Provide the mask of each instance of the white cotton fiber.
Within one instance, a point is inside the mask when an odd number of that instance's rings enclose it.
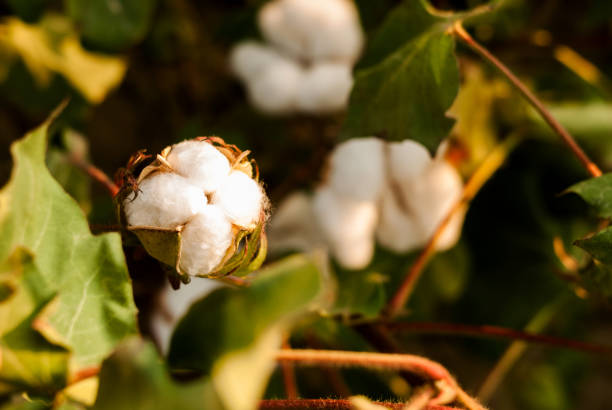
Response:
[[[339,110],[345,107],[347,104],[353,83],[353,79],[350,66],[345,63],[329,63],[317,63],[313,65],[306,70],[298,92],[297,101],[297,108],[302,111],[316,113],[322,113]]]
[[[421,144],[412,140],[405,140],[401,142],[392,142],[388,144],[388,156],[390,175],[393,180],[400,185],[412,181],[420,176],[432,162],[431,156],[426,148]]]
[[[252,103],[256,108],[265,113],[276,114],[289,112],[295,110],[298,89],[303,77],[303,69],[294,61],[287,59],[282,59],[269,66],[255,78],[247,83],[248,92]]]
[[[376,236],[379,243],[383,246],[393,251],[400,253],[407,252],[422,247],[428,239],[422,229],[417,218],[406,209],[402,209],[398,195],[394,193],[390,186],[386,188],[381,199],[379,222],[376,232]]]
[[[184,227],[181,237],[181,254],[179,262],[179,266],[182,271],[190,275],[205,274],[209,273],[219,265],[231,244],[233,239],[233,234],[232,225],[221,208],[215,205],[206,205],[203,210]]]
[[[375,247],[375,242],[373,237],[365,237],[361,238],[356,238],[352,240],[334,244],[331,248],[332,253],[334,257],[341,266],[347,269],[356,270],[362,269],[369,265],[374,253]]]
[[[151,329],[155,340],[158,344],[163,354],[167,353],[173,331],[180,320],[186,313],[193,303],[201,299],[220,286],[219,282],[209,279],[194,277],[189,284],[182,284],[179,289],[174,290],[168,282],[159,295],[156,307],[151,317]]]
[[[241,79],[246,82],[254,81],[259,76],[272,66],[287,59],[280,55],[274,48],[254,41],[246,41],[239,44],[232,49],[230,56],[230,65],[233,72]]]
[[[330,59],[345,60],[349,62],[354,62],[361,51],[363,44],[363,35],[360,25],[358,13],[352,1],[346,0],[274,0],[263,7],[259,15],[259,26],[265,38],[296,57],[311,60]]]
[[[206,206],[207,200],[203,191],[190,184],[186,178],[176,174],[161,172],[149,176],[139,183],[138,190],[128,195],[124,202],[124,209],[128,226],[149,226],[163,228],[175,228],[186,223]]]
[[[372,137],[368,138],[355,138],[338,145],[331,155],[329,161],[329,184],[336,193],[354,199],[368,201],[374,201],[379,198],[385,185],[386,175],[385,150],[384,143],[379,139]]]
[[[339,257],[339,261],[344,267],[355,269],[360,266],[363,259],[354,255],[352,260],[348,255],[353,254],[346,249],[347,244],[357,244],[361,248],[365,249],[367,240],[373,241],[378,216],[376,202],[357,200],[339,195],[328,186],[323,186],[316,191],[313,198],[313,208],[317,223],[334,255]]]
[[[190,183],[207,193],[211,193],[219,186],[221,182],[230,172],[230,165],[228,159],[218,150],[211,144],[205,141],[189,140],[172,146],[172,149],[167,157],[167,161],[177,173],[189,179]]]
[[[259,222],[265,199],[263,190],[258,183],[243,172],[234,169],[225,179],[211,199],[211,203],[218,205],[221,208],[232,223],[243,228],[252,228]]]

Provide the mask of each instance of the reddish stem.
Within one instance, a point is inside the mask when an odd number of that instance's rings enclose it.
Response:
[[[352,410],[354,407],[349,399],[298,399],[296,400],[264,400],[260,401],[259,409],[267,409],[271,410],[276,409],[306,409],[329,410]],[[373,404],[381,406],[391,409],[401,409],[405,406],[403,403],[381,402],[372,402]],[[455,410],[455,407],[451,407],[436,405],[428,405],[423,409],[428,410]]]
[[[119,191],[119,187],[100,169],[73,156],[69,157],[71,163],[85,173],[95,181],[101,184],[110,194],[113,198],[117,195]]]
[[[286,362],[281,362],[281,369],[285,391],[288,400],[296,400],[299,396],[295,374],[295,370],[293,364]],[[290,343],[286,340],[283,344],[283,349],[291,349]]]

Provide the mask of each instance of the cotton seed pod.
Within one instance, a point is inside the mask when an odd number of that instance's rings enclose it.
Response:
[[[321,60],[341,60],[350,63],[354,62],[359,55],[363,46],[363,34],[360,24],[357,10],[353,2],[349,0],[275,0],[266,4],[261,10],[258,16],[259,26],[265,38],[296,57],[312,61]]]
[[[297,107],[300,111],[315,113],[325,113],[339,110],[344,108],[347,104],[353,83],[353,79],[350,66],[345,63],[326,63],[315,63],[305,71],[297,96]]]
[[[386,179],[386,160],[384,142],[374,137],[358,138],[351,139],[337,146],[330,156],[328,173],[327,178],[332,189],[340,195],[362,201],[374,201],[378,200],[384,188]]]
[[[323,186],[316,191],[313,198],[313,208],[317,223],[330,248],[333,255],[342,266],[351,269],[360,269],[366,266],[371,259],[374,248],[374,234],[378,217],[377,205],[375,201],[358,200],[340,195],[328,186]]]
[[[247,83],[249,97],[253,105],[262,112],[270,114],[281,114],[290,112],[295,109],[299,86],[304,75],[303,70],[296,62],[288,59],[284,59],[278,61],[273,64],[268,66],[260,75]]]
[[[146,250],[155,258],[175,268],[182,281],[189,282],[188,276],[216,277],[256,268],[255,261],[264,261],[266,243],[263,228],[267,215],[268,201],[251,161],[247,159],[248,151],[244,152],[216,137],[201,137],[167,147],[152,162],[141,153],[131,159],[127,167],[120,175],[121,190],[117,198],[121,223],[137,235]],[[147,162],[151,162],[136,177],[135,171]]]
[[[231,51],[229,60],[232,71],[242,80],[246,82],[253,81],[270,67],[278,63],[286,60],[286,58],[278,53],[274,48],[255,41],[245,41],[235,46]]]
[[[386,248],[398,253],[403,253],[422,247],[429,239],[426,235],[417,219],[405,205],[400,204],[401,196],[393,190],[391,186],[387,186],[381,198],[379,224],[376,230],[376,236],[379,243]]]

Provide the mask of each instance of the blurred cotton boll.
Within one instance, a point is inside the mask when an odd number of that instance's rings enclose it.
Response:
[[[249,97],[253,105],[258,109],[265,113],[276,114],[286,113],[294,111],[296,106],[298,91],[304,75],[303,69],[295,62],[289,59],[282,59],[269,66],[255,78],[247,83]]]
[[[368,201],[375,201],[380,198],[386,182],[386,165],[385,144],[382,140],[372,137],[367,138],[354,138],[342,143],[336,147],[330,156],[329,162],[328,179],[330,185],[336,193],[351,198]]]
[[[401,142],[392,142],[388,144],[389,163],[390,177],[399,184],[410,181],[420,176],[432,162],[431,156],[428,150],[421,144],[412,140],[405,140]]]
[[[230,56],[230,65],[233,72],[242,80],[248,82],[253,81],[268,69],[277,64],[288,60],[272,47],[255,41],[246,41],[239,44],[232,49]]]
[[[411,214],[410,211],[400,204],[400,199],[395,191],[389,186],[385,190],[383,194],[380,206],[380,220],[376,232],[376,236],[379,243],[386,248],[398,253],[407,252],[422,247],[428,239],[419,222],[415,215]]]
[[[322,112],[338,111],[346,106],[353,83],[353,79],[350,66],[344,63],[316,63],[306,70],[300,85],[297,100],[297,107],[300,111],[317,113]]]
[[[363,33],[360,25],[358,13],[353,3],[348,0],[276,0],[268,3],[263,7],[259,15],[259,26],[266,39],[296,57],[309,60],[341,60],[351,63],[355,61],[363,47]]]

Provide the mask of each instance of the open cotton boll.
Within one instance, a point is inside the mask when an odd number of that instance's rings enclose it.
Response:
[[[181,270],[190,275],[205,274],[209,273],[219,265],[231,244],[233,239],[233,232],[231,224],[220,207],[216,205],[206,205],[202,211],[197,215],[186,225],[182,231],[181,240],[181,251],[179,265]]]
[[[303,69],[294,61],[287,59],[282,59],[269,66],[255,78],[247,83],[250,100],[254,106],[263,112],[273,114],[284,113],[289,112],[295,109],[297,95],[299,87],[303,77]]]
[[[217,205],[224,211],[226,215],[232,223],[243,228],[252,228],[260,219],[262,210],[264,205],[265,197],[262,188],[258,183],[243,172],[234,169],[225,179],[219,188],[214,194],[210,202]]]
[[[333,111],[341,109],[345,107],[347,103],[353,83],[353,79],[351,69],[347,63],[316,63],[306,70],[297,95],[297,108],[303,111],[316,113]]]
[[[230,165],[228,159],[216,148],[211,144],[206,141],[189,140],[173,145],[171,150],[166,159],[175,171],[180,174],[189,179],[190,183],[209,194],[217,188],[230,171]]]
[[[281,61],[286,60],[274,48],[254,41],[246,41],[239,44],[232,49],[230,56],[230,65],[233,72],[241,79],[246,82],[252,81],[264,72],[270,67]]]
[[[309,251],[324,244],[324,239],[321,232],[313,221],[315,218],[312,203],[312,197],[303,192],[295,192],[290,195],[281,202],[277,209],[272,215],[267,231],[269,249],[273,252],[279,252],[289,250]]]
[[[329,160],[329,184],[336,193],[351,198],[367,201],[374,201],[379,198],[385,186],[386,174],[385,147],[382,141],[373,137],[368,138],[359,138],[351,139],[337,146],[332,153]]]
[[[161,172],[149,176],[139,183],[138,190],[129,194],[123,202],[126,219],[129,226],[146,226],[162,228],[175,228],[186,223],[203,209],[207,203],[207,199],[203,191],[194,186],[185,178],[177,174]]]
[[[395,252],[401,253],[422,247],[428,239],[416,217],[400,206],[397,196],[389,186],[384,192],[381,200],[380,209],[380,220],[376,232],[376,236],[379,243],[383,246]]]
[[[443,251],[447,250],[451,248],[458,242],[460,238],[465,217],[467,211],[467,207],[463,207],[463,209],[459,210],[451,219],[436,243],[436,249],[439,251]]]
[[[353,3],[348,0],[274,0],[263,7],[259,15],[259,26],[265,38],[296,57],[312,60],[323,59],[340,59],[353,63],[361,51],[363,44],[363,36],[357,11]]]
[[[400,184],[410,181],[416,178],[425,171],[428,166],[432,163],[432,158],[427,149],[421,144],[412,140],[405,140],[401,142],[393,142],[388,144],[388,151],[389,171],[393,180]]]
[[[203,298],[214,290],[220,286],[219,282],[204,278],[194,277],[189,284],[183,285],[175,291],[168,282],[159,295],[157,306],[151,317],[151,328],[153,336],[160,348],[163,354],[167,354],[173,331],[180,320],[186,313],[193,303]]]
[[[375,246],[375,242],[373,237],[362,237],[351,240],[333,244],[331,246],[331,250],[334,257],[341,266],[347,269],[355,270],[362,269],[368,266],[374,254]]]

